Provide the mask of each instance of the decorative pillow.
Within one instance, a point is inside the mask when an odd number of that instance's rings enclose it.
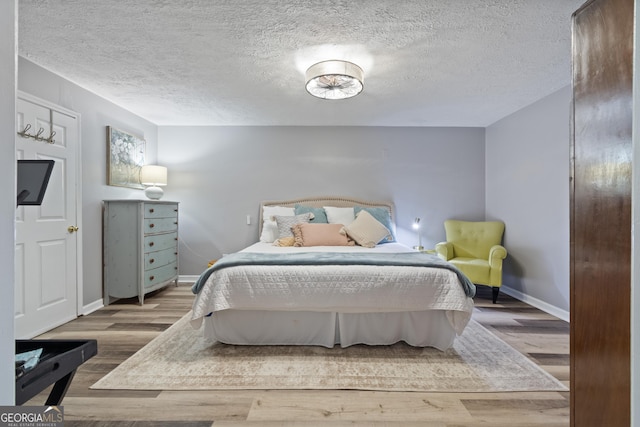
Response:
[[[287,237],[280,238],[274,241],[273,244],[274,246],[285,247],[294,246],[295,240],[296,239],[293,236]]]
[[[325,212],[328,220],[328,223],[333,224],[338,224],[347,225],[351,223],[355,218],[354,208],[350,207],[342,208],[344,207],[324,207]]]
[[[369,213],[378,221],[383,225],[390,231],[390,235],[385,239],[379,243],[395,242],[396,238],[394,234],[394,228],[389,209],[385,207],[369,207],[355,206],[354,211],[356,215],[363,210]]]
[[[391,234],[388,228],[386,227],[375,218],[367,210],[362,210],[356,215],[356,219],[350,224],[346,226],[343,226],[340,232],[347,235],[361,246],[369,248],[375,247],[377,243],[389,237]]]
[[[308,223],[313,217],[312,213],[308,212],[303,214],[291,216],[285,216],[275,215],[271,218],[276,221],[277,225],[278,233],[278,239],[285,237],[292,237],[293,235],[291,229],[295,224],[300,223]]]
[[[322,208],[318,208],[304,205],[296,204],[294,210],[295,208],[295,214],[297,215],[305,213],[310,212],[314,214],[314,218],[309,221],[311,223],[329,223],[324,209]]]
[[[290,207],[276,206],[263,206],[263,225],[260,240],[261,242],[272,243],[278,238],[278,232],[277,223],[270,218],[275,215],[288,216],[295,216],[294,208]]]
[[[340,224],[326,224],[320,223],[316,224],[308,223],[299,223],[292,227],[295,240],[294,246],[298,247],[313,246],[354,246],[354,242],[347,235],[339,233],[343,226]]]

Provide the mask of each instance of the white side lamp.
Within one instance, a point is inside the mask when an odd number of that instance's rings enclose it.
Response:
[[[148,186],[145,190],[146,197],[153,200],[159,200],[163,195],[163,190],[159,187],[167,185],[167,168],[162,166],[154,165],[145,165],[141,167],[140,176],[140,180],[141,184]]]
[[[413,229],[416,230],[418,237],[418,245],[412,248],[418,251],[422,251],[424,248],[421,244],[420,222],[420,217],[416,217],[413,224]]]

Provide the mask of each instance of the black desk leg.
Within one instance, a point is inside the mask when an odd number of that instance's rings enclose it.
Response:
[[[60,405],[68,389],[75,374],[76,370],[75,369],[62,378],[56,381],[45,403],[46,406],[56,406]]]

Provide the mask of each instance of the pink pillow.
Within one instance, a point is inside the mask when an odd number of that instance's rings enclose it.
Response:
[[[298,247],[313,246],[353,246],[355,242],[347,236],[339,232],[344,225],[340,224],[307,223],[299,223],[292,227],[295,240],[294,246]]]

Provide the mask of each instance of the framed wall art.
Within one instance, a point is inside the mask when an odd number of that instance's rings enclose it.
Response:
[[[107,168],[108,174],[107,181],[108,185],[132,188],[137,189],[144,189],[144,187],[140,182],[140,170],[145,161],[146,141],[141,137],[107,125],[108,161]]]

